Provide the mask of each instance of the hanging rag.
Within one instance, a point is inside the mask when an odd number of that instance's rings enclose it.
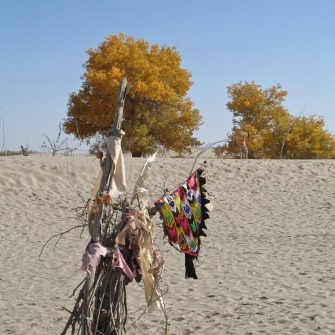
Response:
[[[112,178],[111,189],[113,196],[126,192],[126,188],[125,169],[124,160],[121,145],[121,137],[111,136],[107,140],[107,147],[113,161],[111,169],[115,169],[111,173]]]
[[[146,159],[145,163],[135,185],[132,198],[131,200],[131,204],[133,204],[136,199],[138,201],[138,205],[140,209],[144,209],[147,206],[149,197],[147,188],[148,189],[150,187],[151,183],[150,184],[150,179],[152,163],[155,159],[157,154],[157,152],[152,155]]]
[[[164,230],[169,239],[170,244],[176,248],[180,252],[185,254],[185,277],[197,279],[197,277],[194,266],[194,259],[197,259],[200,249],[200,236],[207,236],[203,229],[207,229],[204,221],[209,218],[207,205],[210,201],[206,199],[206,191],[204,187],[206,180],[203,169],[198,169],[187,179],[185,183],[181,185],[173,192],[156,201],[155,204],[161,215],[164,226]]]
[[[148,307],[148,311],[150,312],[164,307],[164,302],[159,291],[158,282],[158,278],[162,270],[163,263],[159,258],[153,247],[154,224],[146,214],[145,211],[133,210],[129,219],[130,227],[134,222],[136,229],[129,234],[131,247],[135,251],[137,263],[139,264],[141,271],[142,279],[144,286],[145,296]]]
[[[85,252],[82,257],[82,262],[81,269],[87,278],[91,277],[95,269],[99,264],[101,259],[101,256],[105,257],[110,251],[110,249],[103,246],[99,243],[90,243],[87,247]]]
[[[130,250],[124,246],[118,246],[113,254],[112,265],[113,268],[117,268],[127,277],[129,281],[133,280],[135,276],[135,272],[133,269],[136,267],[132,264],[131,259]],[[128,264],[125,259],[125,258],[128,259]]]
[[[152,163],[155,160],[157,152],[151,156],[147,158],[135,185],[131,202],[132,205],[136,200],[140,210],[134,209],[129,217],[128,225],[130,226],[129,233],[131,246],[141,271],[141,274],[144,286],[145,296],[149,312],[155,310],[164,308],[164,302],[159,290],[158,280],[163,268],[163,261],[153,247],[154,235],[154,225],[149,216],[146,207],[147,207],[149,198],[147,189],[150,185],[150,179]]]
[[[112,198],[117,196],[122,193],[126,192],[126,188],[125,169],[124,160],[121,145],[121,138],[114,136],[110,136],[106,142],[107,149],[111,156],[112,160],[110,175],[111,177],[111,181],[109,184],[109,188],[106,193],[108,195],[112,197]],[[89,232],[91,233],[95,212],[95,200],[100,188],[101,181],[103,174],[101,169],[98,175],[94,186],[91,192],[90,203],[89,201],[88,222]]]

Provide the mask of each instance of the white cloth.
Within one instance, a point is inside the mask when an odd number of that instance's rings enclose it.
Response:
[[[145,297],[149,312],[150,312],[164,308],[164,302],[159,290],[158,277],[162,269],[163,263],[157,264],[153,247],[154,227],[155,229],[154,223],[146,216],[144,211],[133,210],[132,215],[129,216],[129,223],[135,223],[135,229],[132,236],[136,235],[136,242],[138,246],[138,254],[136,258],[141,269],[142,279],[144,286]]]
[[[121,145],[121,138],[114,136],[110,136],[106,142],[109,153],[110,152],[113,162],[112,166],[111,168],[115,171],[111,171],[112,179],[111,188],[111,192],[113,196],[126,192],[126,188],[125,169],[124,160]]]
[[[111,168],[110,174],[112,179],[110,190],[107,190],[109,194],[114,197],[121,193],[126,192],[125,168],[123,155],[121,147],[121,138],[113,136],[110,136],[106,142],[107,147],[113,161]],[[91,231],[94,214],[92,210],[95,199],[100,187],[102,176],[103,174],[101,169],[91,193],[91,198],[89,206],[89,212],[90,214],[88,220],[89,230]]]
[[[141,209],[145,208],[147,206],[149,198],[147,189],[149,186],[150,175],[152,163],[155,160],[157,152],[152,155],[152,156],[148,157],[144,165],[136,183],[135,186],[132,199],[131,204],[136,200],[134,199],[138,199],[139,205]]]
[[[150,219],[146,218],[145,221],[146,226],[146,230],[142,229],[139,243],[140,247],[138,259],[142,274],[142,279],[144,286],[145,296],[148,306],[148,311],[151,312],[155,310],[159,310],[164,308],[164,302],[162,297],[159,292],[159,288],[158,284],[155,279],[155,277],[151,271],[153,263],[153,243],[154,225]]]

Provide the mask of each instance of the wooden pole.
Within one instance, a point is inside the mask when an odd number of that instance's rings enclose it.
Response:
[[[92,289],[96,272],[93,272],[90,278],[87,278],[85,284],[85,291],[83,304],[82,323],[81,335],[89,335],[93,334],[92,325],[93,317],[96,312],[91,310],[96,306],[91,306],[92,298]],[[112,136],[121,138],[124,134],[123,130],[120,128],[123,120],[123,112],[126,96],[131,86],[127,84],[127,79],[123,78],[121,85],[120,92],[118,97],[114,122],[111,127],[111,130],[108,135],[108,138]],[[114,166],[111,155],[107,148],[106,157],[100,161],[102,172],[102,176],[97,196],[99,196],[108,189],[108,182],[113,176],[115,170],[110,168]],[[97,203],[97,209],[95,213],[91,233],[91,242],[96,243],[100,242],[101,234],[101,228],[104,210],[105,210],[105,203]]]

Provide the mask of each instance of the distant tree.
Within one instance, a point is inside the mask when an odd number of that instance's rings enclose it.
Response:
[[[230,100],[227,104],[228,109],[233,113],[233,128],[228,138],[228,152],[236,154],[241,153],[245,145],[247,149],[249,158],[331,158],[334,154],[334,137],[324,129],[324,123],[323,118],[309,117],[292,117],[283,105],[287,92],[278,84],[267,89],[264,89],[259,85],[253,82],[242,82],[228,86],[228,95]]]
[[[279,84],[264,90],[260,85],[253,82],[241,82],[228,87],[228,95],[230,99],[227,105],[228,109],[233,113],[233,122],[234,126],[229,138],[228,146],[233,153],[241,152],[244,142],[247,147],[249,158],[274,158],[279,156],[281,144],[287,131],[289,125],[290,115],[282,105],[287,92],[283,90]]]
[[[217,146],[213,148],[214,153],[217,158],[224,157],[225,157],[225,156],[228,151],[228,149],[227,144],[222,144],[224,145]]]
[[[74,148],[70,148],[68,144],[68,138],[64,138],[64,139],[61,138],[62,132],[62,125],[60,121],[59,125],[59,129],[58,134],[56,140],[52,140],[48,135],[44,134],[43,135],[45,139],[41,145],[42,149],[46,150],[52,154],[52,156],[54,156],[59,153],[63,153],[65,155],[72,155],[73,151],[77,150]]]
[[[28,151],[28,147],[26,147],[26,148],[21,145],[21,147],[20,145],[21,151],[23,156],[28,156],[29,155]]]
[[[4,120],[0,115],[0,119],[2,122],[2,141],[1,152],[3,152],[4,154],[5,149],[4,151],[5,143],[5,125]]]
[[[292,129],[287,137],[286,152],[287,158],[304,159],[327,159],[335,157],[335,137],[324,129],[324,121],[323,117],[312,116],[308,117],[294,117]]]
[[[193,136],[193,132],[199,127],[201,120],[200,114],[187,95],[191,85],[191,74],[181,67],[181,57],[174,48],[151,45],[143,39],[139,40],[119,34],[118,36],[111,35],[95,50],[89,48],[88,53],[89,57],[84,66],[85,70],[82,86],[78,93],[72,93],[69,99],[68,108],[68,116],[64,124],[65,132],[74,134],[78,139],[90,138],[97,134],[103,135],[109,130],[114,117],[116,99],[122,77],[127,77],[132,87],[127,97],[124,112],[123,128],[126,133],[123,140],[123,147],[136,156],[153,152],[158,147],[164,147],[180,153],[186,152],[191,146],[199,143]]]

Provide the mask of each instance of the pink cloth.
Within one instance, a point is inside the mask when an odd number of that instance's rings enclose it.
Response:
[[[112,263],[113,268],[119,268],[123,274],[127,276],[130,281],[132,281],[133,280],[135,276],[132,270],[130,269],[123,256],[118,247],[115,253],[114,251]]]
[[[101,256],[106,256],[109,251],[109,249],[104,247],[99,243],[90,243],[87,247],[85,252],[82,258],[82,264],[81,269],[84,273],[85,277],[91,277],[92,274],[95,268],[99,265],[101,258]]]

